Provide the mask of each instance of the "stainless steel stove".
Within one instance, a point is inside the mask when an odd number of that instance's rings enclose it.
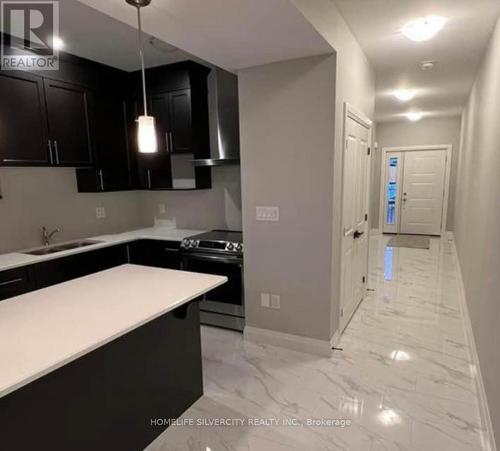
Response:
[[[235,330],[243,331],[245,322],[244,305],[243,260],[243,241],[242,232],[225,230],[216,230],[209,232],[189,237],[184,239],[181,244],[183,256],[183,269],[187,271],[221,275],[228,277],[227,283],[206,294],[200,305],[200,315],[201,323]]]

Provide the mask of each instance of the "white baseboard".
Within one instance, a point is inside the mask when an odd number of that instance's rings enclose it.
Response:
[[[478,355],[467,303],[466,299],[465,288],[462,271],[455,244],[453,243],[454,252],[458,267],[459,297],[465,331],[470,347],[470,356],[475,368],[475,378],[476,388],[479,398],[479,407],[483,431],[481,434],[481,438],[483,451],[497,451],[493,428],[485,389]],[[454,238],[452,232],[446,232],[451,233],[452,239]]]
[[[257,328],[250,326],[245,326],[244,333],[244,339],[248,341],[282,347],[296,351],[309,353],[325,357],[329,357],[332,355],[331,342],[305,337],[264,329]]]
[[[381,235],[380,234],[380,230],[377,228],[372,228],[374,229],[370,229],[369,234],[371,236]]]
[[[334,334],[330,342],[331,348],[336,347],[338,346],[340,341],[341,335],[339,331],[337,330]]]

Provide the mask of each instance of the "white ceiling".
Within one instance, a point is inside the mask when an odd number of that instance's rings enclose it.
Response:
[[[403,113],[409,110],[420,110],[430,116],[440,116],[460,114],[466,101],[485,51],[496,21],[500,13],[500,0],[334,0],[343,16],[363,48],[375,69],[377,94],[376,105],[376,121],[387,121],[400,119]],[[429,15],[441,15],[448,19],[444,29],[434,38],[426,42],[416,43],[409,40],[399,32],[406,23],[420,17]],[[401,103],[391,96],[391,92],[398,88],[410,88],[418,90],[415,99],[407,103]],[[418,63],[433,59],[438,62],[433,70],[423,72]]]
[[[64,50],[70,53],[128,71],[136,70],[140,68],[137,43],[137,29],[102,13],[75,0],[61,0],[60,5],[60,34],[66,44]],[[180,50],[169,52],[161,51],[151,45],[147,36],[144,40],[144,52],[146,66],[151,67],[197,58]],[[130,6],[130,13],[135,12]]]
[[[232,71],[243,68],[272,62],[333,52],[331,47],[293,5],[289,0],[153,0],[150,6],[143,9],[143,24],[146,32],[211,63]],[[123,0],[78,0],[81,2],[132,26],[136,26],[136,14],[134,9]],[[93,22],[88,22],[87,29],[93,29]],[[87,39],[83,29],[81,39]],[[63,0],[62,4],[74,0]],[[114,48],[108,48],[107,52],[112,52]]]

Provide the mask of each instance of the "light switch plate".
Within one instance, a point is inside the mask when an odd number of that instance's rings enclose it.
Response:
[[[166,213],[166,209],[165,204],[162,203],[158,205],[158,208],[159,214],[164,214]]]
[[[278,222],[279,220],[279,207],[273,206],[259,206],[257,207],[256,208],[256,220],[261,221],[265,221]]]
[[[273,295],[275,294],[271,295],[271,308],[276,309],[280,309],[280,295]]]
[[[270,306],[270,295],[267,293],[261,293],[261,306],[264,307],[269,308]]]
[[[106,211],[104,207],[96,207],[96,219],[105,219],[106,217]]]

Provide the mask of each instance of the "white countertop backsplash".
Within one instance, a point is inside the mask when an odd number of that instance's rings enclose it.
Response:
[[[82,238],[69,241],[70,242],[87,239],[101,241],[100,243],[47,255],[39,256],[24,254],[23,250],[16,252],[5,254],[0,254],[0,271],[7,270],[67,256],[125,243],[141,239],[149,239],[171,241],[181,241],[185,238],[194,235],[206,232],[205,230],[199,230],[179,229],[166,226],[157,226],[155,227],[145,228],[122,233]],[[54,245],[60,245],[65,243],[54,243]]]
[[[196,298],[226,282],[226,277],[127,264],[5,300],[0,303],[0,359],[2,363],[0,374],[0,398],[5,395],[152,320]]]

